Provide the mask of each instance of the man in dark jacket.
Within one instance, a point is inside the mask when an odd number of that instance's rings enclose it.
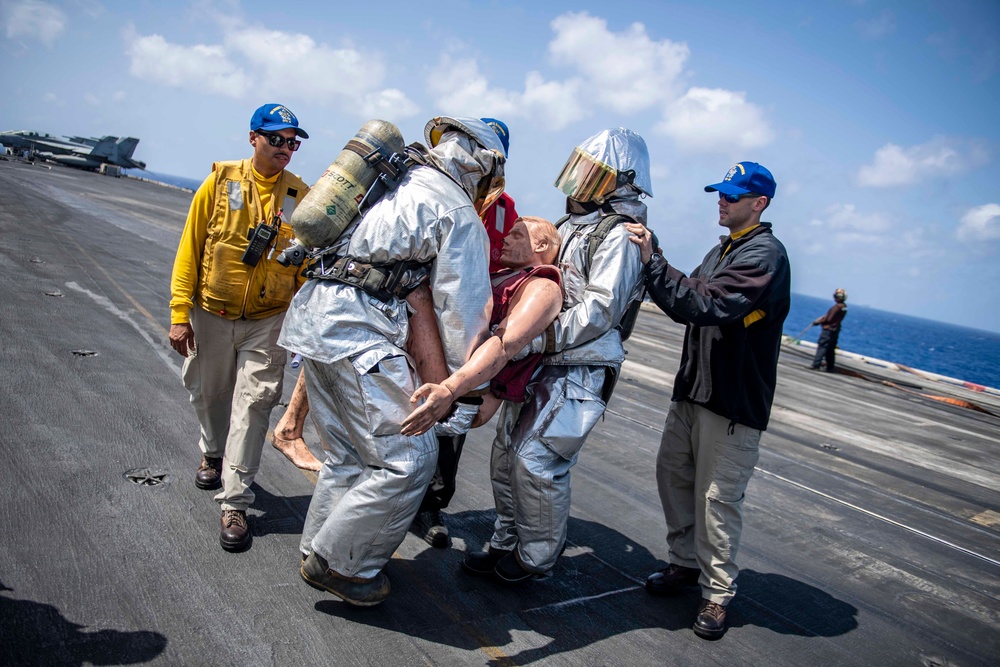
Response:
[[[835,356],[842,320],[846,317],[847,311],[846,301],[847,293],[843,288],[837,288],[833,295],[835,303],[825,315],[815,320],[811,325],[821,325],[822,329],[817,345],[817,349],[811,368],[819,371],[822,362],[825,358],[827,372],[835,372]]]
[[[753,161],[734,164],[722,182],[704,188],[719,193],[719,224],[730,231],[688,277],[653,250],[651,235],[640,225],[628,225],[634,241],[640,245],[645,283],[652,299],[669,317],[686,326],[683,352],[657,459],[657,483],[666,519],[670,564],[647,578],[646,588],[652,594],[667,594],[700,584],[703,599],[694,624],[695,634],[712,640],[725,634],[725,607],[735,594],[738,569],[735,563],[741,533],[743,495],[757,460],[760,435],[767,425],[776,383],[776,369],[783,323],[790,305],[790,269],[785,249],[760,218],[776,192],[771,172]]]

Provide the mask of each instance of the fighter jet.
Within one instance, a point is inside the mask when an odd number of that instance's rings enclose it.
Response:
[[[110,164],[126,168],[145,169],[145,162],[131,159],[139,140],[131,137],[122,138],[107,136],[99,138],[68,137],[58,138],[52,135],[29,131],[0,132],[0,143],[38,158],[84,169],[99,170],[102,164]]]

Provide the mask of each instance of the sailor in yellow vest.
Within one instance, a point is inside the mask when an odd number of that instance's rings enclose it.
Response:
[[[182,376],[200,424],[202,461],[194,480],[199,489],[223,488],[214,498],[222,505],[221,547],[234,552],[249,547],[251,539],[246,513],[255,496],[250,487],[258,469],[271,410],[281,396],[286,353],[276,342],[291,298],[304,281],[297,266],[284,267],[274,259],[294,238],[288,221],[309,187],[285,168],[307,133],[299,127],[297,117],[282,104],[265,104],[251,117],[249,141],[255,151],[250,159],[214,163],[212,172],[195,193],[179,244],[171,280],[171,346],[185,358]]]

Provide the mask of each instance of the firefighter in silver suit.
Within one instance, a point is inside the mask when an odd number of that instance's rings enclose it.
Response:
[[[522,403],[504,402],[491,454],[491,477],[497,516],[488,552],[469,552],[462,564],[467,572],[494,577],[505,583],[517,583],[552,570],[564,545],[570,508],[570,471],[587,436],[603,414],[625,355],[619,325],[631,304],[642,297],[642,263],[625,225],[615,223],[593,252],[589,241],[604,219],[614,215],[616,221],[646,223],[646,206],[639,198],[652,195],[648,153],[643,137],[625,128],[603,130],[575,148],[555,185],[567,195],[567,217],[558,225],[562,243],[559,261],[564,287],[564,308],[551,326],[520,353],[543,352],[547,354],[528,387],[527,399]]]
[[[306,582],[361,607],[380,603],[389,595],[389,582],[383,569],[411,525],[435,469],[438,444],[433,431],[414,437],[401,436],[399,425],[412,409],[409,398],[422,381],[405,349],[409,330],[407,303],[403,294],[386,295],[370,288],[380,270],[395,276],[387,285],[395,285],[396,269],[406,269],[398,284],[406,284],[410,272],[427,276],[448,372],[457,371],[487,336],[491,302],[487,235],[477,212],[492,203],[503,190],[504,149],[493,129],[478,119],[437,117],[425,127],[426,147],[415,143],[406,149],[412,165],[397,188],[387,193],[344,232],[328,265],[336,267],[305,283],[292,302],[278,343],[305,358],[309,409],[326,455],[306,518],[300,546],[303,556],[301,575]]]

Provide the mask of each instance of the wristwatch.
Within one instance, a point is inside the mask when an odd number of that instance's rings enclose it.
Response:
[[[657,252],[654,252],[651,256],[649,261],[647,264],[652,262],[655,260],[659,261],[664,259],[661,253]]]

